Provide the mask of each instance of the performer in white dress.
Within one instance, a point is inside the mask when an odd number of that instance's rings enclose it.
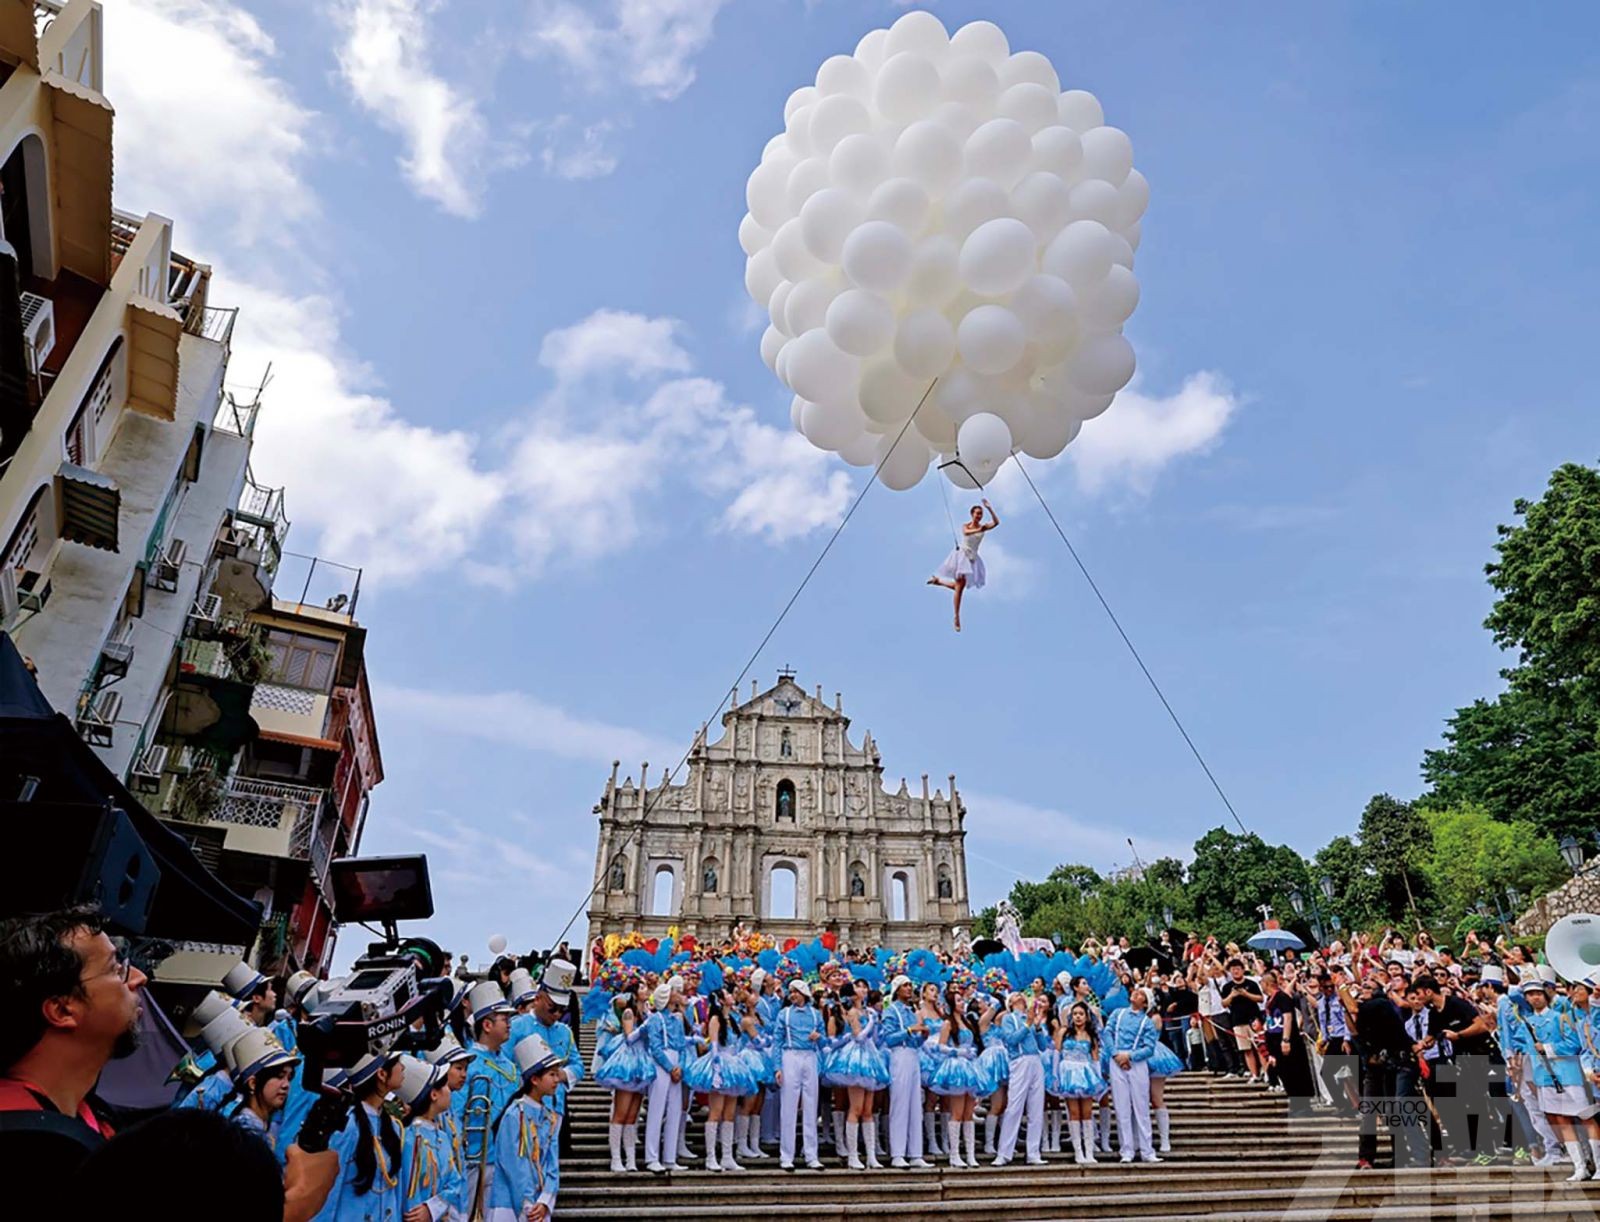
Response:
[[[963,526],[962,537],[935,575],[929,578],[928,584],[950,589],[954,592],[954,624],[956,632],[961,630],[960,614],[963,595],[967,589],[982,589],[986,582],[985,565],[978,552],[982,536],[999,525],[999,521],[988,501],[984,499],[981,506],[972,507],[969,522]],[[984,522],[984,510],[988,511],[988,521]]]

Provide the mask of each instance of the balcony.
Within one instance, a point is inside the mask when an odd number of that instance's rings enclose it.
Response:
[[[225,613],[236,614],[257,609],[267,602],[283,555],[282,545],[289,526],[284,507],[283,489],[260,486],[248,472],[238,506],[227,515],[215,545],[218,567],[211,589],[223,599]]]
[[[65,0],[33,0],[34,20],[41,72],[53,72],[81,87],[98,92],[102,91],[102,34],[100,6]]]
[[[225,850],[306,861],[313,861],[313,846],[322,827],[338,825],[328,789],[276,782],[252,778],[234,777],[228,780],[219,806],[204,822],[226,829]]]
[[[256,682],[268,661],[255,635],[236,636],[218,634],[211,639],[190,636],[181,641],[175,682],[161,728],[163,733],[187,740],[191,744],[228,754],[257,736],[260,730],[250,711]]]

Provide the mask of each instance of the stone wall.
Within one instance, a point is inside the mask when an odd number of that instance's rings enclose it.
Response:
[[[1517,934],[1525,936],[1542,936],[1561,918],[1574,913],[1600,913],[1600,857],[1590,861],[1567,883],[1535,901],[1532,906],[1517,919],[1513,928]]]

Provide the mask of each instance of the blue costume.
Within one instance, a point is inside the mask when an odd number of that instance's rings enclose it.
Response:
[[[284,1155],[277,1151],[277,1139],[280,1114],[275,1114],[270,1123],[264,1124],[252,1109],[240,1106],[232,1115],[231,1122],[237,1126],[256,1133],[274,1149],[281,1168],[284,1164]]]
[[[1123,1008],[1116,1011],[1106,1022],[1104,1040],[1104,1057],[1109,1058],[1120,1052],[1126,1052],[1134,1063],[1151,1060],[1158,1042],[1155,1025],[1144,1012],[1135,1012],[1130,1008]]]
[[[494,1167],[496,1149],[493,1139],[486,1136],[518,1088],[521,1079],[515,1064],[503,1049],[493,1051],[473,1040],[467,1048],[476,1055],[468,1069],[468,1076],[463,1090],[452,1097],[452,1107],[464,1139],[467,1170],[475,1168],[486,1153],[485,1166]],[[474,1102],[474,1116],[465,1114],[468,1101]],[[487,1114],[481,1109],[483,1099],[487,1099]]]
[[[1527,1015],[1527,1030],[1532,1030],[1529,1051],[1532,1056],[1533,1082],[1538,1087],[1573,1086],[1583,1085],[1584,1078],[1581,1056],[1583,1050],[1579,1022],[1573,1015],[1548,1007],[1544,1011]]]
[[[752,1095],[761,1087],[731,1036],[728,1044],[713,1042],[708,1051],[691,1061],[684,1069],[683,1081],[692,1091],[713,1094],[736,1096]]]
[[[881,1022],[869,1008],[859,1014],[859,1030],[853,1033],[847,1028],[835,1042],[836,1046],[825,1058],[821,1076],[824,1084],[832,1086],[855,1087],[877,1090],[886,1088],[890,1080],[888,1058],[878,1045],[877,1036]]]
[[[991,1020],[990,1033],[985,1035],[982,1040],[983,1045],[977,1059],[977,1066],[981,1083],[980,1094],[989,1095],[1006,1085],[1009,1079],[1009,1056],[1002,1041],[998,1037],[998,1032]]]
[[[936,1067],[927,1082],[928,1089],[942,1096],[976,1095],[985,1093],[986,1077],[978,1065],[976,1042],[971,1030],[962,1025],[954,1046],[944,1042],[924,1046],[924,1054],[930,1048],[934,1049]]]
[[[607,1031],[602,1023],[602,1029],[605,1046],[603,1055],[597,1042],[595,1081],[608,1089],[637,1093],[646,1090],[655,1077],[656,1065],[649,1052],[644,1026],[636,1026],[631,1034],[623,1035],[619,1021],[614,1031]]]
[[[942,1055],[938,1049],[936,1041],[944,1025],[945,1019],[936,1017],[923,1020],[929,1029],[918,1051],[919,1061],[919,1071],[923,1087],[929,1086],[932,1077],[942,1060]]]
[[[1069,1038],[1063,1040],[1059,1053],[1046,1076],[1047,1093],[1060,1097],[1092,1100],[1101,1098],[1109,1088],[1101,1073],[1090,1040]]]
[[[487,1216],[489,1222],[523,1222],[530,1207],[542,1203],[553,1216],[559,1184],[558,1134],[561,1121],[560,1112],[527,1096],[515,1100],[502,1119],[495,1136],[497,1172],[490,1189]]]
[[[216,1056],[208,1050],[195,1057],[195,1066],[206,1072],[206,1076],[177,1103],[178,1108],[192,1108],[214,1112],[220,1110],[233,1093],[233,1082],[226,1069],[219,1067]]]
[[[1164,1078],[1179,1074],[1184,1068],[1184,1064],[1165,1042],[1158,1038],[1155,1049],[1150,1059],[1149,1073],[1152,1078]]]
[[[330,1143],[330,1150],[338,1155],[340,1164],[338,1177],[322,1209],[316,1216],[316,1222],[400,1222],[403,1212],[399,1164],[391,1162],[380,1138],[381,1112],[365,1103],[357,1103],[357,1107],[366,1109],[370,1137],[376,1158],[376,1169],[370,1190],[362,1194],[356,1194],[354,1181],[358,1173],[354,1152],[362,1134],[354,1112]]]
[[[513,1048],[529,1034],[539,1034],[553,1053],[567,1061],[563,1069],[565,1080],[547,1105],[564,1114],[567,1090],[583,1079],[583,1066],[574,1041],[572,1030],[563,1017],[550,1024],[544,1024],[531,1010],[526,1014],[516,1015],[511,1022],[511,1035],[505,1047]]]
[[[882,1045],[886,1048],[908,1047],[919,1050],[926,1039],[924,1034],[908,1030],[919,1022],[913,1006],[896,1000],[891,1002],[884,1010],[880,1038]]]
[[[296,1066],[290,1081],[289,1092],[277,1126],[276,1147],[281,1162],[286,1156],[287,1147],[296,1141],[299,1132],[317,1097],[316,1093],[307,1089],[304,1083],[305,1062],[301,1061]]]
[[[455,1207],[465,1211],[465,1181],[453,1160],[448,1133],[427,1121],[415,1121],[404,1129],[401,1181],[405,1212],[419,1205],[426,1205],[434,1219],[441,1217],[448,1208]]]

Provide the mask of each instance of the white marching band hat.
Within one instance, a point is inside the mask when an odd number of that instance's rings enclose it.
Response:
[[[369,1053],[365,1055],[329,1084],[348,1088],[354,1090],[369,1081],[384,1066],[398,1061],[402,1055],[398,1053],[390,1053],[380,1057]]]
[[[524,1079],[534,1074],[550,1069],[564,1067],[567,1063],[565,1058],[553,1052],[542,1036],[535,1033],[525,1037],[517,1043],[513,1051],[515,1060]]]
[[[212,1054],[220,1060],[224,1058],[229,1046],[237,1039],[255,1028],[240,1015],[237,1010],[229,1009],[206,1024],[200,1032],[200,1037]]]
[[[1493,964],[1483,966],[1480,976],[1480,983],[1503,983],[1505,978],[1503,967]]]
[[[245,1000],[267,981],[267,977],[254,968],[241,961],[230,968],[223,978],[222,983],[223,989],[237,1000]]]
[[[497,1013],[509,1013],[514,1008],[507,1000],[503,991],[497,981],[487,980],[474,985],[468,992],[468,1006],[473,1023]]]
[[[231,1075],[236,1082],[243,1082],[259,1073],[282,1066],[296,1064],[301,1059],[297,1054],[285,1050],[270,1028],[248,1027],[246,1031],[233,1040],[226,1049],[225,1056]]]
[[[425,1054],[426,1059],[433,1064],[446,1067],[458,1063],[464,1063],[472,1061],[476,1054],[462,1046],[453,1034],[446,1032],[439,1044]]]
[[[317,976],[309,971],[302,970],[296,972],[287,979],[284,990],[284,1001],[308,1010],[314,1008],[315,1000],[313,994],[320,982]]]
[[[518,967],[512,970],[509,976],[508,997],[513,1006],[519,1006],[526,1002],[531,1001],[538,991],[538,987],[535,983],[531,974],[526,968]]]
[[[213,989],[206,994],[190,1015],[190,1021],[195,1028],[202,1029],[224,1013],[236,1011],[236,1006],[229,997]]]
[[[404,1054],[400,1058],[401,1080],[393,1092],[402,1104],[413,1107],[439,1082],[444,1067]]]
[[[577,974],[577,967],[570,962],[560,959],[553,959],[545,967],[539,986],[540,990],[547,993],[560,1005],[566,1006],[570,1001],[572,987]]]

